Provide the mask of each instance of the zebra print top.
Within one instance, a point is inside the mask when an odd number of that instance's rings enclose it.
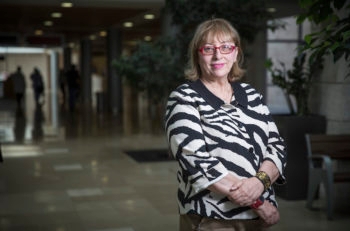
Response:
[[[197,214],[202,216],[223,219],[252,219],[258,216],[248,207],[240,207],[230,201],[223,195],[210,191],[206,188],[230,173],[239,178],[248,178],[254,176],[263,160],[271,160],[277,167],[281,175],[276,182],[281,183],[285,182],[284,171],[286,164],[286,154],[284,142],[280,135],[267,107],[262,101],[262,96],[248,84],[236,82],[232,84],[234,94],[230,104],[226,104],[207,89],[200,80],[183,84],[171,93],[168,100],[165,117],[165,126],[168,142],[172,153],[178,162],[178,171],[177,176],[179,184],[178,193],[178,204],[180,214]],[[277,206],[273,187],[263,193],[264,198]]]

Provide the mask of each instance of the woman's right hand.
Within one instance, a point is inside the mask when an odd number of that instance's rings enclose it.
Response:
[[[263,204],[259,207],[255,209],[254,208],[255,213],[259,215],[263,222],[267,227],[271,226],[275,224],[279,221],[280,217],[278,209],[268,201],[266,199]]]

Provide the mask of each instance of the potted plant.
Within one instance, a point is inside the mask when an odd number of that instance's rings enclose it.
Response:
[[[118,75],[123,78],[123,111],[124,125],[129,129],[138,129],[142,128],[145,117],[153,121],[150,128],[154,132],[163,132],[163,119],[165,103],[170,91],[176,87],[182,80],[182,75],[181,68],[176,61],[177,60],[174,45],[174,39],[170,38],[161,38],[153,42],[139,42],[130,56],[122,56],[118,59],[114,60],[112,65],[116,68]],[[140,111],[140,104],[145,110]]]
[[[159,39],[153,43],[147,42],[139,42],[135,49],[130,56],[123,56],[118,59],[113,61],[114,66],[120,75],[124,77],[124,83],[139,92],[144,92],[148,97],[152,103],[156,104],[162,101],[169,92],[179,81],[176,81],[179,75],[179,73],[175,71],[177,65],[174,58],[176,55],[173,49],[171,49],[172,40],[170,39]]]
[[[315,63],[307,62],[306,55],[304,52],[294,58],[292,68],[287,70],[284,62],[280,62],[280,68],[276,67],[273,63],[271,59],[268,59],[266,66],[271,75],[272,83],[278,86],[282,89],[286,99],[291,114],[303,115],[307,115],[309,113],[308,100],[309,95],[311,86],[312,79],[323,66]],[[295,100],[296,107],[294,107],[293,103]]]
[[[314,115],[309,113],[308,101],[311,87],[312,81],[318,73],[321,68],[321,64],[309,62],[305,53],[301,53],[294,58],[292,68],[288,70],[284,63],[280,62],[280,67],[276,67],[270,59],[266,62],[267,70],[271,73],[272,83],[278,86],[283,90],[288,106],[290,110],[290,114],[284,115],[274,115],[274,119],[280,131],[281,136],[285,139],[288,153],[287,161],[288,163],[286,170],[287,184],[283,185],[277,185],[275,188],[277,195],[283,198],[292,200],[305,199],[307,194],[307,179],[306,177],[308,170],[305,139],[304,137],[306,133],[321,133],[325,132],[326,126],[326,120],[324,116]]]

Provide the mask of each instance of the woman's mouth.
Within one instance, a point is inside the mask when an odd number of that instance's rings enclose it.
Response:
[[[217,63],[219,64],[211,64],[212,68],[215,69],[219,69],[223,67],[225,65],[221,63]]]

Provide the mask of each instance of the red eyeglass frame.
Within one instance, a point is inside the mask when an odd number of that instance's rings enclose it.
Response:
[[[219,46],[213,46],[216,52],[217,49],[219,49],[219,52],[222,54],[230,54],[238,47],[234,45],[223,45]],[[232,52],[226,53],[221,53],[220,48],[221,47],[223,46],[230,46],[232,48],[233,46],[233,48]],[[203,46],[199,48],[198,51],[203,55],[211,55],[213,54],[204,54],[203,51],[206,46]],[[214,51],[213,55],[214,53],[215,53]]]

